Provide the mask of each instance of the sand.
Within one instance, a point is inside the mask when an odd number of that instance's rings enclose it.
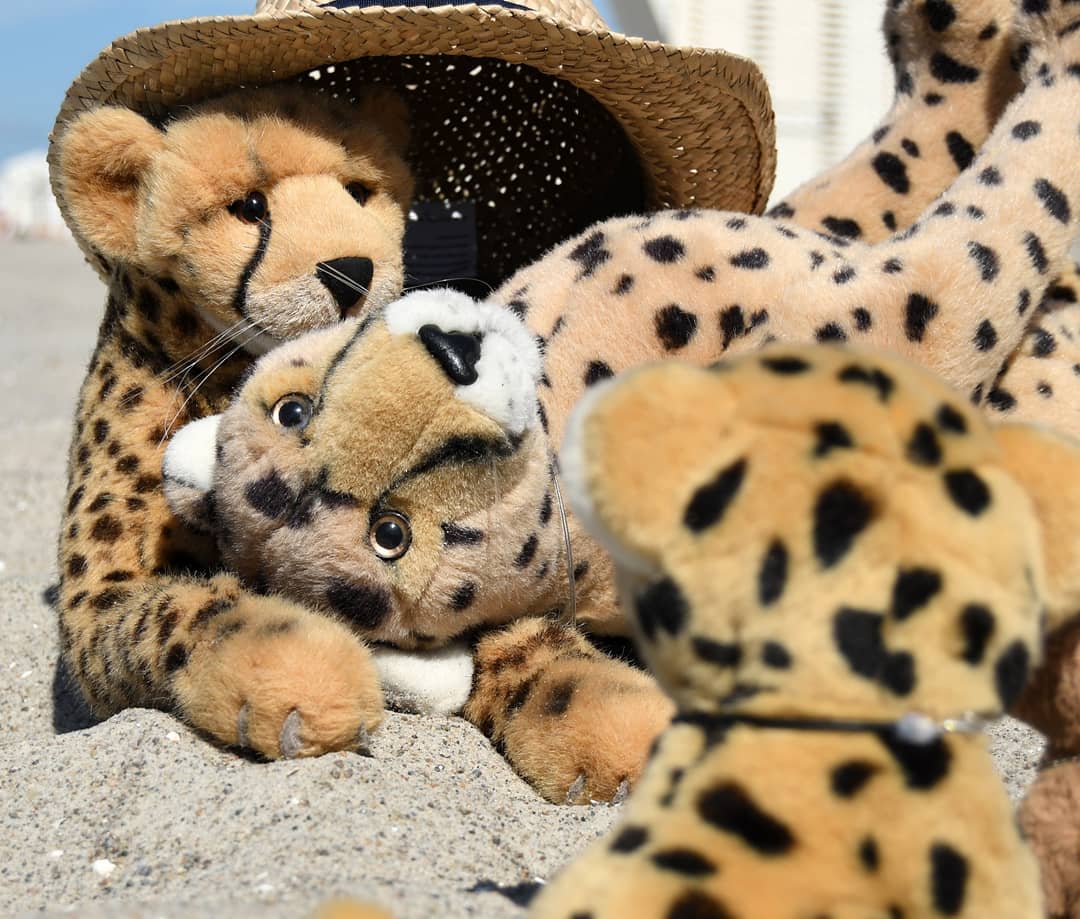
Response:
[[[64,466],[74,401],[102,309],[105,291],[72,245],[59,243],[0,243],[0,389],[4,430],[0,472],[0,910],[8,914],[69,913],[84,917],[302,917],[328,897],[346,894],[378,901],[400,917],[524,916],[522,905],[536,885],[612,824],[619,809],[603,805],[570,808],[548,805],[520,780],[476,730],[461,720],[392,715],[372,739],[372,757],[340,753],[318,759],[264,764],[216,749],[164,713],[134,709],[95,725],[57,669],[56,617],[43,596],[55,579],[55,538],[64,486]],[[1007,719],[994,727],[995,759],[1014,799],[1023,794],[1042,750],[1039,736]]]

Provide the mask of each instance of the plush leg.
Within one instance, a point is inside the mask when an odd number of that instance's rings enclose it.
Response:
[[[465,708],[465,716],[488,736],[520,774],[548,800],[559,803],[577,803],[621,797],[639,777],[652,744],[671,718],[674,708],[650,676],[598,652],[574,629],[544,620],[525,619],[483,638],[476,648],[474,690]]]

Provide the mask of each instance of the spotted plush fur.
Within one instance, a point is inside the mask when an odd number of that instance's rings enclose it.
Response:
[[[1015,702],[1039,653],[1041,616],[1057,625],[1075,614],[1079,449],[1071,442],[1027,426],[993,427],[965,399],[928,372],[894,357],[845,346],[775,346],[704,369],[671,362],[633,371],[590,392],[572,418],[560,460],[571,505],[616,560],[624,608],[631,612],[642,656],[679,708],[616,828],[543,889],[532,914],[538,919],[812,917],[1041,917],[1042,900],[1035,862],[1021,838],[981,733],[905,734],[897,724],[911,712],[935,722],[1000,714]]]

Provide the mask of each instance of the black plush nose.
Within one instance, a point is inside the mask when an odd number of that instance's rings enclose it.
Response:
[[[481,356],[482,339],[480,335],[444,331],[434,324],[428,324],[421,327],[418,333],[420,339],[451,380],[460,385],[468,385],[474,383],[478,378],[475,366]]]
[[[346,257],[318,263],[316,267],[316,275],[338,303],[342,316],[367,294],[374,272],[373,262],[369,258]]]

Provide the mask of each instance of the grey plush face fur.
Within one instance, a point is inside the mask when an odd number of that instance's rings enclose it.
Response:
[[[262,359],[234,405],[224,415],[197,423],[176,436],[164,463],[170,499],[178,514],[197,521],[207,511],[227,563],[260,588],[280,592],[343,617],[369,638],[403,647],[432,647],[476,627],[556,605],[563,580],[561,528],[554,524],[547,442],[535,412],[539,358],[534,340],[508,311],[445,291],[411,294],[366,323],[353,322],[291,342]],[[465,352],[464,371],[447,349]]]

